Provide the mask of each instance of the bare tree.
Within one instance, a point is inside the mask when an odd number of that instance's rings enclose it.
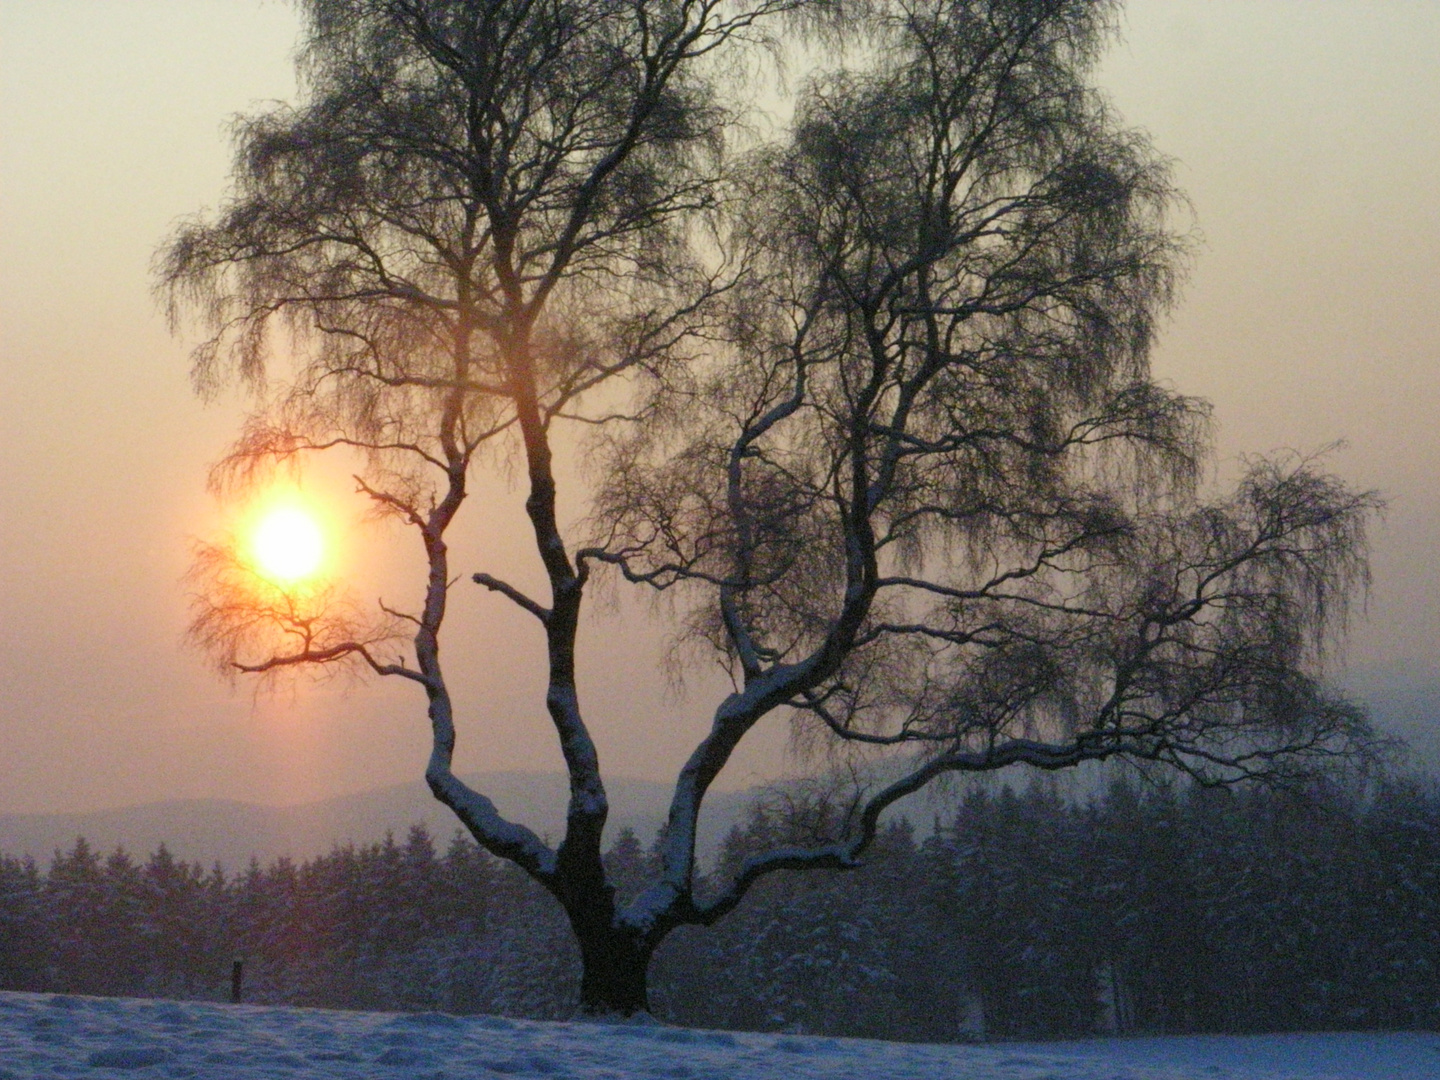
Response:
[[[516,862],[558,899],[580,942],[586,1012],[644,1011],[648,958],[672,928],[720,919],[759,877],[782,868],[857,866],[886,807],[943,774],[1121,758],[1171,765],[1207,782],[1294,775],[1369,747],[1364,718],[1317,681],[1323,648],[1365,572],[1364,524],[1377,504],[1304,461],[1255,462],[1231,499],[1200,501],[1206,408],[1151,381],[1148,352],[1186,256],[1165,165],[1140,135],[1122,128],[1087,78],[1113,27],[1114,5],[1093,0],[875,0],[862,4],[749,0],[305,0],[304,100],[240,125],[234,199],[217,218],[185,224],[161,252],[159,276],[178,313],[195,304],[215,330],[194,361],[203,391],[237,371],[258,390],[258,407],[216,476],[243,482],[274,463],[346,447],[361,456],[360,491],[422,539],[428,581],[419,610],[361,610],[247,587],[243,565],[223,543],[203,552],[195,633],[223,663],[246,673],[341,663],[412,681],[425,693],[435,741],[426,780],[487,850]],[[472,580],[514,602],[543,626],[549,676],[546,702],[572,783],[564,838],[553,848],[451,773],[456,720],[438,652],[453,569],[446,537],[488,446],[509,445],[524,463],[528,515],[551,595],[538,599],[483,571]],[[677,597],[686,645],[719,658],[735,684],[677,778],[658,878],[621,907],[600,858],[608,801],[574,673],[581,603],[596,571]],[[718,893],[698,892],[695,832],[705,794],[742,739],[766,717],[789,718],[811,748],[840,755],[858,782],[828,836],[755,857]],[[741,113],[721,92],[785,30],[802,36],[816,61],[783,139],[741,151],[725,144]],[[591,432],[590,457],[603,465],[586,522],[566,528],[557,515],[555,456],[571,423]],[[267,382],[267,334],[282,319],[302,359]],[[386,647],[401,627],[414,641],[413,667]]]

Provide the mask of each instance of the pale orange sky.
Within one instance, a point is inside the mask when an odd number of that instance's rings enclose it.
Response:
[[[422,706],[409,688],[322,686],[255,703],[245,688],[232,693],[181,645],[188,540],[215,523],[204,472],[234,431],[237,402],[203,406],[188,391],[185,340],[171,339],[149,293],[148,259],[175,219],[220,200],[228,164],[225,117],[293,91],[294,16],[286,4],[237,0],[3,0],[0,4],[0,811],[79,810],[189,795],[290,802],[420,777],[427,748]],[[1375,593],[1352,638],[1349,673],[1379,695],[1391,684],[1440,688],[1440,486],[1440,160],[1440,6],[1431,2],[1135,0],[1101,79],[1129,123],[1148,129],[1190,197],[1206,244],[1156,358],[1162,376],[1216,404],[1222,475],[1240,452],[1349,442],[1332,464],[1354,483],[1383,490],[1392,506],[1375,539]],[[542,718],[532,629],[479,590],[458,592],[456,630],[486,631],[493,651],[466,663],[461,688],[473,711],[461,731],[460,768],[554,768],[560,763]],[[605,762],[617,773],[661,779],[682,759],[714,699],[700,687],[681,703],[665,700],[656,651],[597,617],[591,636],[589,697]],[[781,732],[733,766],[732,787],[784,768]],[[478,507],[473,526],[503,563],[509,540]],[[518,495],[499,484],[481,503],[518,508]]]

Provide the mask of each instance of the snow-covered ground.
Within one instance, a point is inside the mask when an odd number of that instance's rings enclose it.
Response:
[[[514,1021],[488,1017],[353,1012],[11,993],[0,993],[0,1080],[39,1080],[52,1077],[211,1078],[218,1080],[276,1080],[280,1078],[484,1080],[534,1077],[635,1080],[1030,1080],[1436,1080],[1440,1077],[1440,1033],[1183,1037],[970,1046],[919,1045],[788,1035],[739,1034],[667,1027]]]

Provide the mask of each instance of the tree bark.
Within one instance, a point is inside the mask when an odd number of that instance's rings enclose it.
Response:
[[[580,946],[582,959],[581,1014],[588,1016],[616,1016],[627,1017],[649,1012],[647,975],[653,947],[638,930],[587,918],[582,914],[571,919]]]

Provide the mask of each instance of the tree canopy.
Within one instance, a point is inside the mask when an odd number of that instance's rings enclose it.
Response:
[[[225,542],[200,551],[194,635],[227,667],[253,673],[344,663],[418,684],[435,736],[426,779],[484,848],[517,864],[559,900],[581,945],[586,1010],[643,1010],[652,951],[675,926],[714,923],[773,870],[856,865],[888,806],[943,774],[1124,759],[1174,767],[1206,783],[1293,777],[1374,749],[1364,716],[1322,684],[1320,661],[1365,573],[1365,524],[1378,504],[1304,457],[1252,461],[1231,495],[1203,491],[1208,409],[1151,377],[1150,350],[1190,254],[1165,158],[1119,119],[1090,78],[1115,25],[1118,5],[1082,0],[305,0],[301,100],[240,122],[231,200],[219,214],[185,223],[161,251],[158,274],[178,316],[197,311],[213,331],[195,353],[196,386],[211,393],[237,374],[255,390],[255,408],[216,479],[244,485],[280,463],[341,449],[356,454],[359,492],[420,537],[425,588],[413,607],[368,607],[264,586]],[[690,655],[718,660],[734,682],[678,776],[657,869],[644,890],[620,904],[600,853],[608,800],[574,665],[583,599],[601,578],[673,595]],[[564,838],[555,846],[510,820],[450,770],[458,721],[440,657],[448,594],[472,582],[510,599],[544,628],[548,710],[572,782]],[[750,853],[724,887],[697,890],[696,827],[704,796],[741,741],[761,723],[792,723],[801,742],[854,780],[813,842]],[[450,527],[493,448],[516,455],[548,596],[532,596],[479,567],[452,565]],[[597,479],[576,522],[557,512],[557,456],[582,451]],[[789,118],[767,135],[751,85],[792,85]],[[789,81],[760,78],[786,56],[803,70]],[[291,335],[290,361],[272,346],[278,324]]]

